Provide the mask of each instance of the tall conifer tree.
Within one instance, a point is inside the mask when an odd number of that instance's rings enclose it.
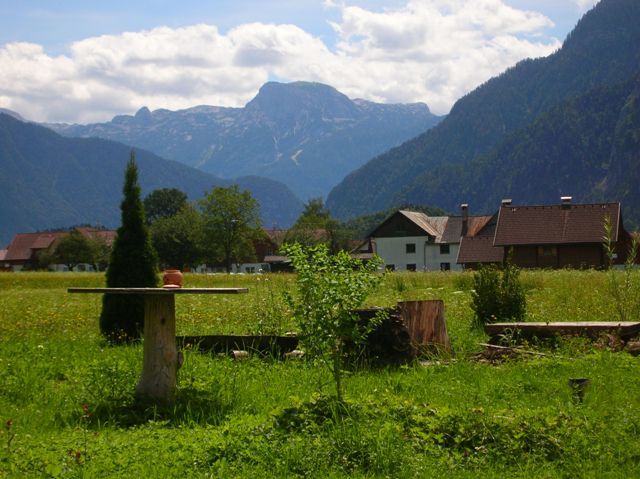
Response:
[[[157,273],[157,256],[151,242],[145,222],[143,205],[140,196],[140,187],[138,183],[138,171],[133,150],[126,168],[123,192],[124,198],[121,204],[122,219],[113,248],[106,274],[107,287],[156,287],[158,282]],[[112,342],[119,343],[131,341],[141,336],[144,324],[144,306],[143,297],[135,295],[104,294],[100,325],[102,334]]]

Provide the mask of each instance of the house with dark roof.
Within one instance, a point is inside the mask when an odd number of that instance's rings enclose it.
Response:
[[[45,251],[53,251],[60,240],[70,233],[67,231],[52,231],[50,232],[24,233],[16,234],[12,241],[8,246],[1,262],[3,269],[12,271],[31,270],[40,268],[39,255]],[[87,238],[99,239],[103,241],[111,248],[116,235],[116,231],[98,229],[89,227],[78,227],[77,230]],[[59,269],[55,265],[51,265],[50,269]]]
[[[461,216],[429,216],[421,212],[405,210],[398,210],[387,218],[368,235],[368,240],[371,247],[371,252],[376,254],[382,258],[387,269],[399,271],[435,271],[462,270],[461,266],[457,264],[457,260],[461,237],[465,235],[475,235],[490,220],[490,216],[469,216],[467,206],[463,205]]]
[[[624,229],[620,203],[573,204],[571,197],[561,197],[561,204],[549,205],[513,205],[511,200],[503,200],[500,209],[491,222],[473,238],[463,238],[457,262],[467,268],[475,268],[483,264],[501,264],[510,254],[512,263],[521,268],[600,268],[609,264],[603,244],[605,232],[604,227],[605,221],[609,221],[611,225],[612,242],[615,246],[614,264],[624,264],[631,242],[631,235]]]
[[[482,224],[480,228],[471,234],[466,234],[462,236],[457,260],[458,264],[465,269],[477,269],[483,266],[492,264],[496,265],[502,263],[504,259],[504,247],[493,245],[498,215],[496,212],[494,215],[486,217],[488,220]]]
[[[624,229],[620,203],[573,204],[570,197],[562,197],[561,204],[537,206],[515,206],[508,200],[503,201],[499,211],[494,240],[494,246],[503,247],[506,255],[510,251],[512,263],[523,268],[600,268],[606,266],[608,261],[603,244],[605,232],[604,225],[607,220],[611,225],[612,241],[615,246],[615,263],[624,263],[631,240],[631,235]]]

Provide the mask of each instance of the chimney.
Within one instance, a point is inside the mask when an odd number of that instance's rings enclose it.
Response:
[[[463,237],[467,236],[468,230],[468,203],[463,203],[465,204],[461,204],[462,218],[462,225],[461,236]]]
[[[501,204],[503,207],[506,206],[510,206],[512,203],[512,199],[503,199],[501,202]]]
[[[571,205],[572,200],[572,196],[562,196],[561,199],[561,204],[563,208],[569,208]]]

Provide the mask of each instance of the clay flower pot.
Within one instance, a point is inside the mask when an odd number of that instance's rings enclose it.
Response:
[[[178,288],[182,287],[183,279],[183,275],[180,270],[176,269],[168,269],[163,272],[163,287],[168,288],[174,287],[178,287]]]

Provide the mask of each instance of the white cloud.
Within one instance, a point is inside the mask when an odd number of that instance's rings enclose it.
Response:
[[[50,57],[39,44],[13,43],[0,47],[0,107],[11,108],[31,119],[43,121],[103,121],[119,113],[136,111],[139,107],[179,109],[200,104],[241,106],[254,96],[261,85],[270,78],[317,81],[332,85],[349,96],[384,102],[426,102],[436,112],[445,114],[460,96],[523,58],[547,55],[559,47],[559,41],[541,36],[552,21],[538,13],[511,8],[501,0],[410,0],[403,7],[376,12],[338,2],[325,2],[328,8],[339,9],[340,20],[332,24],[338,38],[333,51],[320,39],[294,25],[254,23],[240,25],[222,35],[215,26],[202,24],[179,28],[159,27],[151,30],[87,38],[72,45],[68,55]]]
[[[572,0],[578,7],[582,13],[588,10],[593,7],[593,6],[599,2],[599,0]]]

